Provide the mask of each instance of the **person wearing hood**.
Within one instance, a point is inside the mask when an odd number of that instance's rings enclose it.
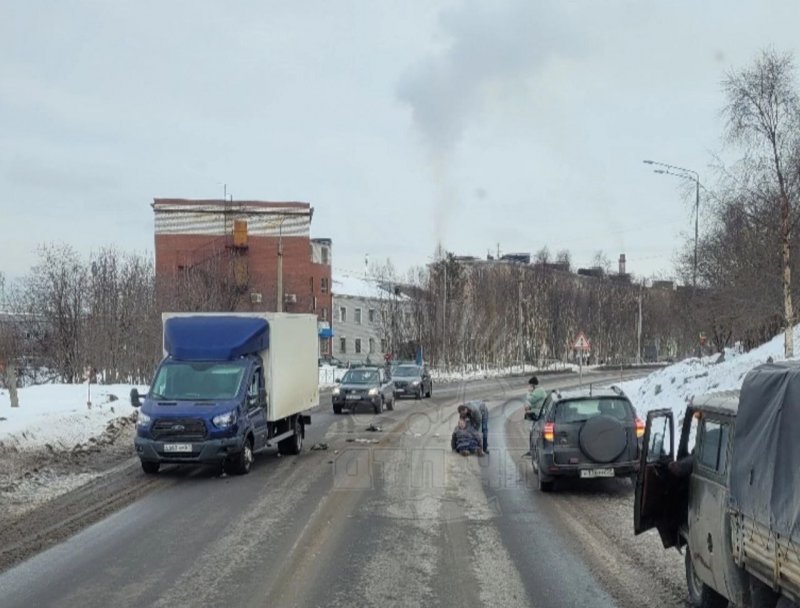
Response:
[[[536,414],[539,413],[544,402],[547,397],[547,392],[538,386],[539,382],[537,376],[532,376],[528,382],[528,390],[526,407],[526,411]]]

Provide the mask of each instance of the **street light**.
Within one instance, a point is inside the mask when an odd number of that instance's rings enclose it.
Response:
[[[695,238],[693,268],[693,288],[696,288],[697,276],[698,247],[699,233],[699,217],[700,189],[699,174],[695,171],[685,168],[665,163],[649,160],[643,160],[643,164],[654,165],[667,169],[654,169],[655,173],[670,175],[684,179],[694,181],[696,188],[695,217]]]

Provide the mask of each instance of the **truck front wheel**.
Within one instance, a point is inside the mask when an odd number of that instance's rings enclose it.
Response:
[[[686,546],[685,561],[687,585],[690,605],[699,608],[727,608],[728,604],[728,600],[704,583],[697,574],[694,568],[690,548]]]
[[[231,474],[242,475],[249,474],[253,460],[252,441],[248,436],[244,442],[241,451],[226,461],[224,467],[227,473]]]

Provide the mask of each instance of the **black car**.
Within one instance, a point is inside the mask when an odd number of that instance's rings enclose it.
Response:
[[[636,474],[644,429],[644,422],[637,417],[635,409],[625,394],[617,387],[599,390],[583,389],[566,393],[553,392],[544,402],[540,411],[526,414],[526,418],[534,420],[530,434],[530,450],[534,471],[537,476],[540,491],[552,491],[556,477],[590,478],[609,477],[629,477]]]
[[[432,380],[425,367],[414,364],[403,364],[398,366],[392,371],[392,375],[394,382],[394,396],[398,398],[405,396],[412,396],[419,400],[425,397],[431,397],[432,393]]]
[[[332,406],[335,414],[340,414],[343,408],[348,408],[352,413],[358,405],[367,405],[373,408],[375,413],[381,413],[386,408],[393,411],[394,405],[393,382],[385,369],[376,367],[359,367],[348,370],[332,392]]]

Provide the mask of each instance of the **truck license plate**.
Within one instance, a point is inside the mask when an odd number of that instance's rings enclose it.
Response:
[[[164,452],[174,452],[187,453],[192,451],[192,444],[176,443],[164,443]]]
[[[614,468],[610,468],[606,469],[600,469],[580,470],[580,477],[583,478],[610,477],[614,477]]]

